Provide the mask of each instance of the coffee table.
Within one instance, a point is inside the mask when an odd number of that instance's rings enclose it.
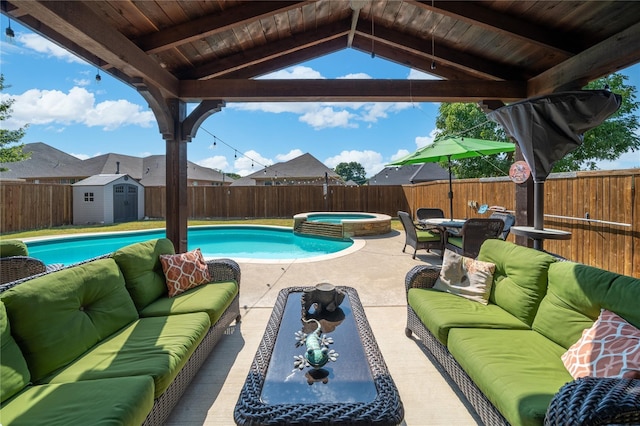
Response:
[[[346,295],[338,310],[331,313],[307,315],[307,317],[320,319],[324,334],[334,339],[329,346],[339,354],[335,362],[329,362],[320,370],[306,367],[302,370],[294,367],[294,357],[304,354],[305,346],[297,347],[295,333],[301,330],[308,333],[317,327],[302,322],[302,292],[311,287],[292,287],[281,290],[234,410],[234,420],[238,425],[313,424],[339,424],[396,425],[402,423],[404,411],[397,389],[388,371],[367,320],[356,290],[350,287],[336,286]]]

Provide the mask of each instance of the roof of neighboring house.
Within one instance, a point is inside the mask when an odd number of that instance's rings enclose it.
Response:
[[[24,144],[23,152],[31,152],[30,158],[22,161],[9,163],[0,163],[0,168],[6,168],[9,170],[0,172],[0,177],[7,179],[38,177],[65,177],[69,167],[81,167],[83,160],[59,150],[51,146],[41,142]]]
[[[0,172],[0,179],[35,178],[60,178],[64,177],[81,179],[90,176],[116,174],[126,174],[146,186],[164,186],[166,182],[166,160],[164,155],[152,155],[144,158],[114,153],[109,153],[83,160],[63,152],[49,145],[39,142],[24,145],[23,151],[32,153],[31,158],[18,162],[0,164],[0,167],[7,167],[8,171]],[[234,179],[228,176],[223,177],[221,172],[192,163],[188,161],[187,172],[188,179],[212,182],[233,181]]]
[[[73,184],[73,186],[102,186],[107,185],[111,183],[120,179],[125,178],[127,181],[130,176],[126,174],[101,174],[97,175],[94,175]],[[131,178],[131,183],[135,185],[140,183],[135,180],[136,179]]]
[[[439,180],[448,180],[449,175],[447,170],[443,168],[437,163],[424,163],[422,164],[407,165],[399,167],[386,167],[376,175],[369,179],[368,185],[396,185],[409,184]]]
[[[306,153],[288,161],[274,164],[247,176],[253,179],[262,179],[275,177],[282,178],[290,177],[298,179],[308,179],[324,177],[326,172],[330,178],[340,178],[338,174],[310,154]]]
[[[310,180],[324,179],[326,173],[328,177],[335,181],[336,179],[341,180],[340,176],[309,153],[306,153],[288,161],[274,164],[251,174],[234,182],[232,186],[248,186],[255,185],[255,180],[275,179]]]

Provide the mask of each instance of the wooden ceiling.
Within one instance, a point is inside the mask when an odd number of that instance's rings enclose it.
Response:
[[[2,12],[134,87],[152,87],[164,98],[186,101],[219,100],[226,102],[241,101],[459,101],[499,100],[505,102],[562,90],[580,88],[589,81],[640,62],[640,1],[417,1],[409,0],[225,1],[221,0],[133,1],[129,0],[47,1],[2,0]],[[435,75],[442,80],[268,80],[255,78],[302,62],[348,48],[354,49]]]

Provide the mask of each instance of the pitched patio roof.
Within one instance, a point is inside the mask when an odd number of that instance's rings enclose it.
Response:
[[[486,109],[497,109],[502,103],[584,86],[587,82],[640,62],[640,2],[634,1],[468,1],[365,0],[247,1],[243,0],[193,1],[186,0],[166,1],[99,0],[33,1],[1,0],[2,12],[135,88],[145,98],[157,118],[160,133],[167,142],[167,235],[181,252],[187,249],[187,166],[185,142],[191,140],[202,122],[229,102],[278,101],[341,101],[482,102]],[[438,76],[441,80],[269,80],[256,77],[347,48],[351,48]],[[201,102],[187,117],[185,102]]]
[[[555,91],[568,86],[578,88],[591,80],[640,61],[640,3],[633,1],[433,1],[363,0],[341,1],[326,0],[294,1],[142,1],[3,1],[1,11],[134,87],[161,91],[164,97],[198,101],[208,99],[227,101],[274,100],[385,100],[392,101],[411,96],[417,101],[473,101],[487,99],[513,100]],[[257,81],[252,78],[346,48],[351,48],[441,77],[445,81],[398,81],[360,80],[355,83],[341,80],[311,81]]]

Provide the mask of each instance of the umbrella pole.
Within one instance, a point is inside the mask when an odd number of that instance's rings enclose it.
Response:
[[[540,182],[534,181],[534,230],[544,230],[544,181]],[[539,250],[543,250],[543,239],[534,239],[533,244],[534,248]]]
[[[451,156],[448,156],[448,161],[449,181],[449,191],[448,195],[450,207],[450,218],[452,221],[454,217],[453,214],[453,197],[452,182],[451,161]]]

